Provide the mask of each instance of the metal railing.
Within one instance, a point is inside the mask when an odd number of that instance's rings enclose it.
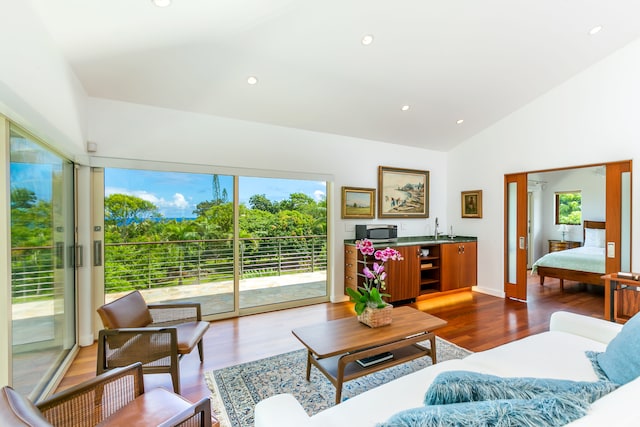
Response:
[[[161,242],[105,243],[105,289],[107,293],[138,289],[146,289],[233,280],[234,268],[233,240],[228,239],[212,240],[192,240]],[[251,238],[240,238],[239,273],[241,279],[327,270],[326,235]],[[50,297],[54,295],[55,248],[50,246],[12,248],[12,298],[16,301]]]

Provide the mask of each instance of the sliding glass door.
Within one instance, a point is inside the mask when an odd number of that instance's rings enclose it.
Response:
[[[104,281],[105,301],[110,301],[134,290],[139,290],[148,302],[166,302],[176,300],[200,301],[204,316],[228,316],[271,309],[283,304],[296,305],[327,299],[327,256],[326,183],[311,180],[264,178],[187,172],[114,168],[104,168],[104,194],[100,195],[104,201]]]
[[[76,345],[75,316],[75,274],[73,164],[18,129],[11,126],[10,135],[11,264],[12,374],[12,384],[15,389],[33,398],[40,396],[60,369],[64,359]]]

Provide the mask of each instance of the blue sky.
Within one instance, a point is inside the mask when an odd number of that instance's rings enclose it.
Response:
[[[172,218],[189,218],[194,217],[193,211],[199,202],[213,199],[213,182],[212,175],[174,172],[164,172],[107,168],[105,172],[105,196],[116,193],[133,195],[154,203],[165,217]],[[265,194],[268,199],[274,202],[287,199],[291,193],[304,193],[318,201],[326,195],[326,183],[317,181],[246,177],[239,177],[239,193],[240,203],[248,204],[249,198],[256,194]],[[219,179],[221,190],[226,189],[230,200],[233,194],[233,180],[231,176],[219,175]]]

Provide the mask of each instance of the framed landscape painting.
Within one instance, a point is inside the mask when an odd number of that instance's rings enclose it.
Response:
[[[429,215],[429,171],[396,168],[380,166],[378,176],[378,218],[427,218]]]
[[[375,215],[375,189],[352,187],[342,187],[342,218],[347,219],[354,218],[373,219]]]
[[[462,218],[482,218],[482,190],[476,190],[472,191],[465,191],[461,193],[461,202]]]

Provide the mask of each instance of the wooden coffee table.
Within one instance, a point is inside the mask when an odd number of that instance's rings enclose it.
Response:
[[[393,308],[392,321],[390,325],[377,328],[371,328],[359,322],[355,316],[294,329],[292,333],[307,349],[306,380],[310,380],[311,365],[316,366],[331,382],[336,388],[336,403],[340,402],[344,382],[393,366],[424,356],[431,356],[432,362],[436,363],[436,347],[435,336],[432,331],[448,324],[444,320],[410,307]],[[388,351],[393,354],[393,358],[365,367],[360,365],[357,360],[380,354]],[[430,340],[430,349],[416,343],[426,340]]]

